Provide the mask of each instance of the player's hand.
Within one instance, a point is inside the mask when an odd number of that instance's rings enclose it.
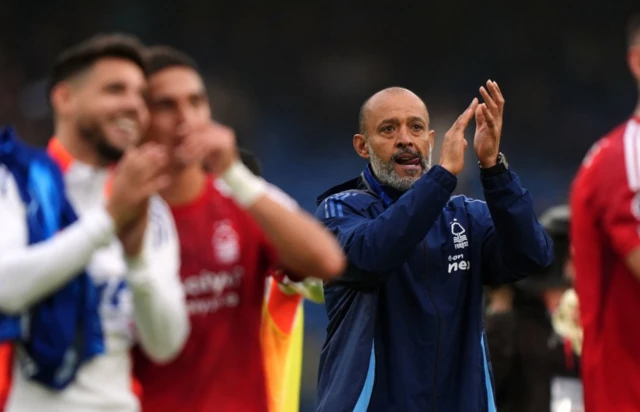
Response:
[[[183,143],[179,146],[177,154],[185,164],[191,164],[195,162],[199,162],[211,172],[215,174],[221,174],[230,167],[239,157],[234,130],[230,128],[210,120],[203,126],[189,132],[185,137]]]
[[[439,164],[451,173],[457,176],[462,170],[464,166],[464,152],[467,146],[467,142],[464,136],[466,128],[476,112],[478,105],[478,99],[474,98],[471,104],[458,118],[450,129],[445,133],[442,146],[440,160]]]
[[[144,242],[144,237],[148,222],[148,213],[149,203],[148,199],[140,206],[140,212],[133,221],[119,231],[118,236],[124,249],[125,256],[130,257],[136,257],[141,255]]]
[[[165,169],[168,163],[168,156],[165,148],[155,143],[149,142],[137,148],[128,149],[114,171],[112,190],[107,203],[107,210],[114,221],[117,234],[126,228],[146,210],[146,203],[151,195],[167,187],[170,182],[170,178]]]
[[[476,130],[474,140],[474,148],[482,168],[488,168],[494,166],[497,162],[499,151],[499,147],[503,122],[503,112],[505,101],[497,83],[488,79],[486,84],[487,88],[480,86],[480,93],[485,101],[476,108]]]

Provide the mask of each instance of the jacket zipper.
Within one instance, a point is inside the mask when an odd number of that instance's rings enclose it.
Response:
[[[433,386],[434,386],[432,398],[431,411],[435,411],[436,398],[437,392],[438,361],[439,357],[440,343],[440,317],[438,308],[435,302],[432,297],[430,287],[429,277],[427,267],[428,269],[428,249],[426,239],[423,243],[425,252],[425,270],[427,282],[427,293],[430,300],[433,305],[436,315],[436,335],[437,339],[436,346],[436,357],[434,365],[434,375]]]

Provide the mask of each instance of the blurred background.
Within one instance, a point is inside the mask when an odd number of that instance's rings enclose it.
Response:
[[[566,200],[570,181],[587,149],[597,138],[627,118],[635,107],[637,90],[626,68],[624,34],[626,19],[638,0],[595,1],[543,0],[528,2],[397,1],[390,2],[318,0],[294,1],[223,1],[114,0],[98,3],[62,0],[0,0],[0,124],[13,123],[24,138],[37,145],[44,145],[53,131],[44,85],[54,58],[61,50],[97,32],[123,31],[137,35],[147,44],[168,44],[184,50],[196,58],[205,75],[217,119],[234,127],[242,145],[254,151],[262,161],[266,178],[284,189],[309,211],[315,210],[315,197],[327,188],[355,176],[365,164],[354,153],[350,140],[357,129],[358,108],[369,95],[386,86],[404,86],[416,92],[428,105],[437,140],[441,139],[453,121],[478,93],[478,88],[489,78],[499,83],[507,100],[502,149],[535,198],[537,211]],[[313,411],[317,363],[327,321],[323,306],[307,306],[302,411]],[[474,197],[482,197],[475,161],[469,149],[469,162],[457,190]]]

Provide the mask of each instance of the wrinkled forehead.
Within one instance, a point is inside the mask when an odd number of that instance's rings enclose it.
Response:
[[[367,105],[366,114],[369,126],[374,126],[387,119],[393,118],[402,121],[418,118],[422,120],[427,124],[429,123],[429,115],[426,106],[419,97],[412,93],[408,92],[388,92],[373,96]]]

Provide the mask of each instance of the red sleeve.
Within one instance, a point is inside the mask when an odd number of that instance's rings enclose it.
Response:
[[[603,154],[599,188],[597,194],[602,210],[602,224],[613,248],[620,256],[625,257],[634,249],[640,246],[640,126],[636,127],[628,126],[622,140],[622,144],[614,145]]]

